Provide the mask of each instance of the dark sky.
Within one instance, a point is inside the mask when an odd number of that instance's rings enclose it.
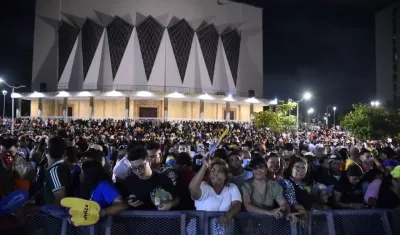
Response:
[[[292,99],[298,100],[301,93],[307,90],[313,93],[314,99],[302,107],[311,106],[324,113],[326,105],[334,104],[338,106],[338,110],[344,110],[350,108],[351,104],[362,101],[367,102],[375,98],[375,78],[374,11],[377,7],[376,3],[383,4],[390,0],[349,0],[323,1],[283,0],[277,1],[259,1],[264,7],[264,54],[265,92],[267,98]],[[0,75],[10,82],[17,81],[30,87],[33,46],[34,10],[34,0],[0,1],[0,66]]]

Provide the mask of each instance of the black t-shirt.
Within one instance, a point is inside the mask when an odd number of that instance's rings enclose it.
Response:
[[[400,200],[395,193],[391,190],[389,186],[382,183],[380,187],[377,202],[377,206],[378,208],[387,209],[394,209],[400,206]]]
[[[334,190],[341,193],[342,194],[341,199],[340,201],[344,203],[363,203],[363,191],[361,185],[361,184],[354,185],[350,183],[347,177],[343,177],[334,185]]]
[[[176,191],[174,186],[171,180],[166,175],[157,173],[153,171],[152,176],[146,180],[140,179],[134,174],[130,175],[118,184],[118,189],[123,197],[127,198],[131,195],[135,195],[137,200],[143,201],[141,202],[145,203],[141,206],[136,208],[131,208],[137,210],[157,210],[155,203],[157,196],[161,201],[170,200],[176,196]]]

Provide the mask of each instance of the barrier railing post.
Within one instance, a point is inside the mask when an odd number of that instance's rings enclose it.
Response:
[[[106,222],[105,235],[111,235],[112,223],[112,216],[108,216],[106,220]]]
[[[334,235],[336,234],[335,231],[334,221],[333,216],[333,212],[331,211],[330,210],[327,214],[327,219],[328,231],[329,235]]]
[[[186,213],[181,213],[181,235],[185,235],[186,233]]]
[[[60,235],[67,235],[67,231],[68,221],[67,219],[64,219],[62,223],[61,231]]]

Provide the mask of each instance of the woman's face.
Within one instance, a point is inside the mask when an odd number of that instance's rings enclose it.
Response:
[[[280,158],[278,157],[270,157],[267,162],[267,167],[268,171],[269,171],[273,173],[277,173],[279,171],[280,165]]]
[[[348,176],[349,182],[353,185],[357,185],[360,181],[361,177],[357,176]]]
[[[209,177],[213,185],[220,185],[218,186],[224,185],[226,180],[227,180],[227,175],[226,175],[224,170],[222,166],[217,164],[214,164],[210,170]]]
[[[320,190],[319,198],[321,203],[325,203],[324,204],[328,203],[328,197],[329,197],[328,193],[326,189],[321,189],[323,190]]]
[[[259,179],[264,179],[267,172],[267,168],[265,166],[261,165],[256,165],[258,166],[253,167],[252,171],[254,179],[261,180]]]
[[[307,167],[306,163],[302,162],[298,162],[296,163],[295,163],[292,169],[292,177],[296,180],[303,180],[305,178],[307,171]]]

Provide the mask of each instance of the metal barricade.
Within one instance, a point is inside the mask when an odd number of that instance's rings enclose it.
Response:
[[[400,234],[400,210],[330,210],[328,211],[316,211],[310,212],[307,228],[303,229],[299,228],[296,224],[291,224],[285,219],[281,219],[277,220],[272,217],[249,213],[241,213],[234,217],[227,227],[223,228],[218,225],[218,219],[224,214],[219,212],[185,211],[127,211],[117,216],[102,218],[96,225],[84,227],[75,227],[69,224],[67,220],[63,220],[52,217],[45,214],[37,214],[28,216],[24,224],[20,227],[11,231],[1,232],[2,235],[22,235],[26,234],[33,235],[39,234],[52,235],[126,235],[134,234],[149,235],[226,235],[310,235],[314,234],[319,235],[345,235],[350,234],[383,235]]]

